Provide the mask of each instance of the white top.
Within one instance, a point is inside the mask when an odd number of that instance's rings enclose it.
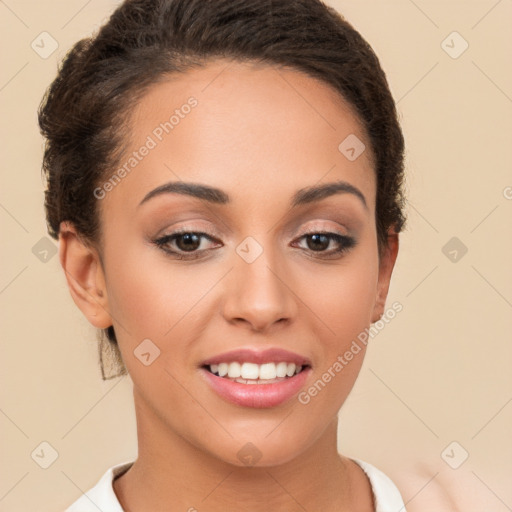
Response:
[[[103,512],[124,512],[118,500],[113,488],[113,481],[115,477],[119,476],[128,470],[134,462],[130,461],[112,467],[107,470],[95,486],[85,493],[69,507],[64,512],[97,512],[100,510]],[[388,476],[374,466],[358,459],[351,459],[360,466],[369,478],[375,500],[376,507],[375,512],[406,512],[405,506],[399,491],[395,485]]]

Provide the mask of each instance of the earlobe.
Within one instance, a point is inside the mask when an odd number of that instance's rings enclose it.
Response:
[[[378,321],[383,316],[386,300],[388,293],[391,277],[398,253],[399,245],[399,234],[390,229],[388,233],[387,245],[381,258],[379,264],[379,274],[376,300],[371,321],[373,323]]]
[[[72,223],[65,221],[60,224],[59,241],[59,259],[64,272],[71,295],[75,303],[93,326],[99,328],[106,328],[112,325],[112,319],[109,312],[105,281],[102,265],[97,251],[83,242]]]

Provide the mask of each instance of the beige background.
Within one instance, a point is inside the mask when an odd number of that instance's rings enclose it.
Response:
[[[372,340],[359,380],[340,414],[340,452],[371,462],[389,475],[401,489],[408,511],[506,512],[512,510],[512,342],[512,152],[511,0],[448,1],[426,0],[330,0],[373,46],[385,69],[402,118],[407,146],[408,229],[404,232],[387,305],[399,300],[405,309]],[[43,144],[36,123],[36,110],[44,91],[56,74],[56,64],[75,41],[99,27],[117,1],[34,1],[8,0],[0,2],[2,141],[0,215],[3,240],[0,291],[2,341],[0,415],[1,432],[0,511],[61,511],[95,483],[108,467],[136,457],[136,433],[130,378],[102,381],[97,360],[96,335],[71,300],[56,255],[42,263],[31,250],[46,235],[40,169]],[[45,60],[30,47],[44,30],[58,42],[58,49]],[[56,461],[45,470],[34,461],[43,441],[59,452]],[[454,236],[469,249],[458,261],[451,261],[442,249]],[[441,44],[455,30],[470,46],[457,59],[450,56],[462,49],[463,40],[454,35]],[[470,456],[457,470],[449,466],[461,461],[465,449]]]

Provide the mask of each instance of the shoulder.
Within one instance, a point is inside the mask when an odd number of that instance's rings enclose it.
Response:
[[[132,465],[134,461],[128,461],[109,468],[94,486],[85,493],[64,511],[67,512],[98,512],[99,509],[103,512],[124,512],[115,494],[113,487],[113,480],[128,470]]]
[[[362,469],[369,479],[375,502],[375,512],[395,512],[399,510],[402,512],[406,512],[405,506],[401,495],[397,487],[389,477],[376,467],[369,463],[361,460],[352,458]]]

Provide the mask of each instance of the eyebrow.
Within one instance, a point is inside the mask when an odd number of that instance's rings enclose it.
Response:
[[[190,196],[207,201],[214,204],[225,205],[231,203],[231,198],[227,193],[220,189],[206,185],[197,183],[189,183],[181,181],[179,182],[169,182],[158,187],[147,193],[140,203],[139,206],[153,198],[164,194],[175,193]],[[315,202],[340,193],[348,193],[354,195],[359,198],[366,210],[368,210],[368,206],[364,195],[358,188],[345,181],[334,182],[300,189],[293,195],[291,203],[292,208]]]

